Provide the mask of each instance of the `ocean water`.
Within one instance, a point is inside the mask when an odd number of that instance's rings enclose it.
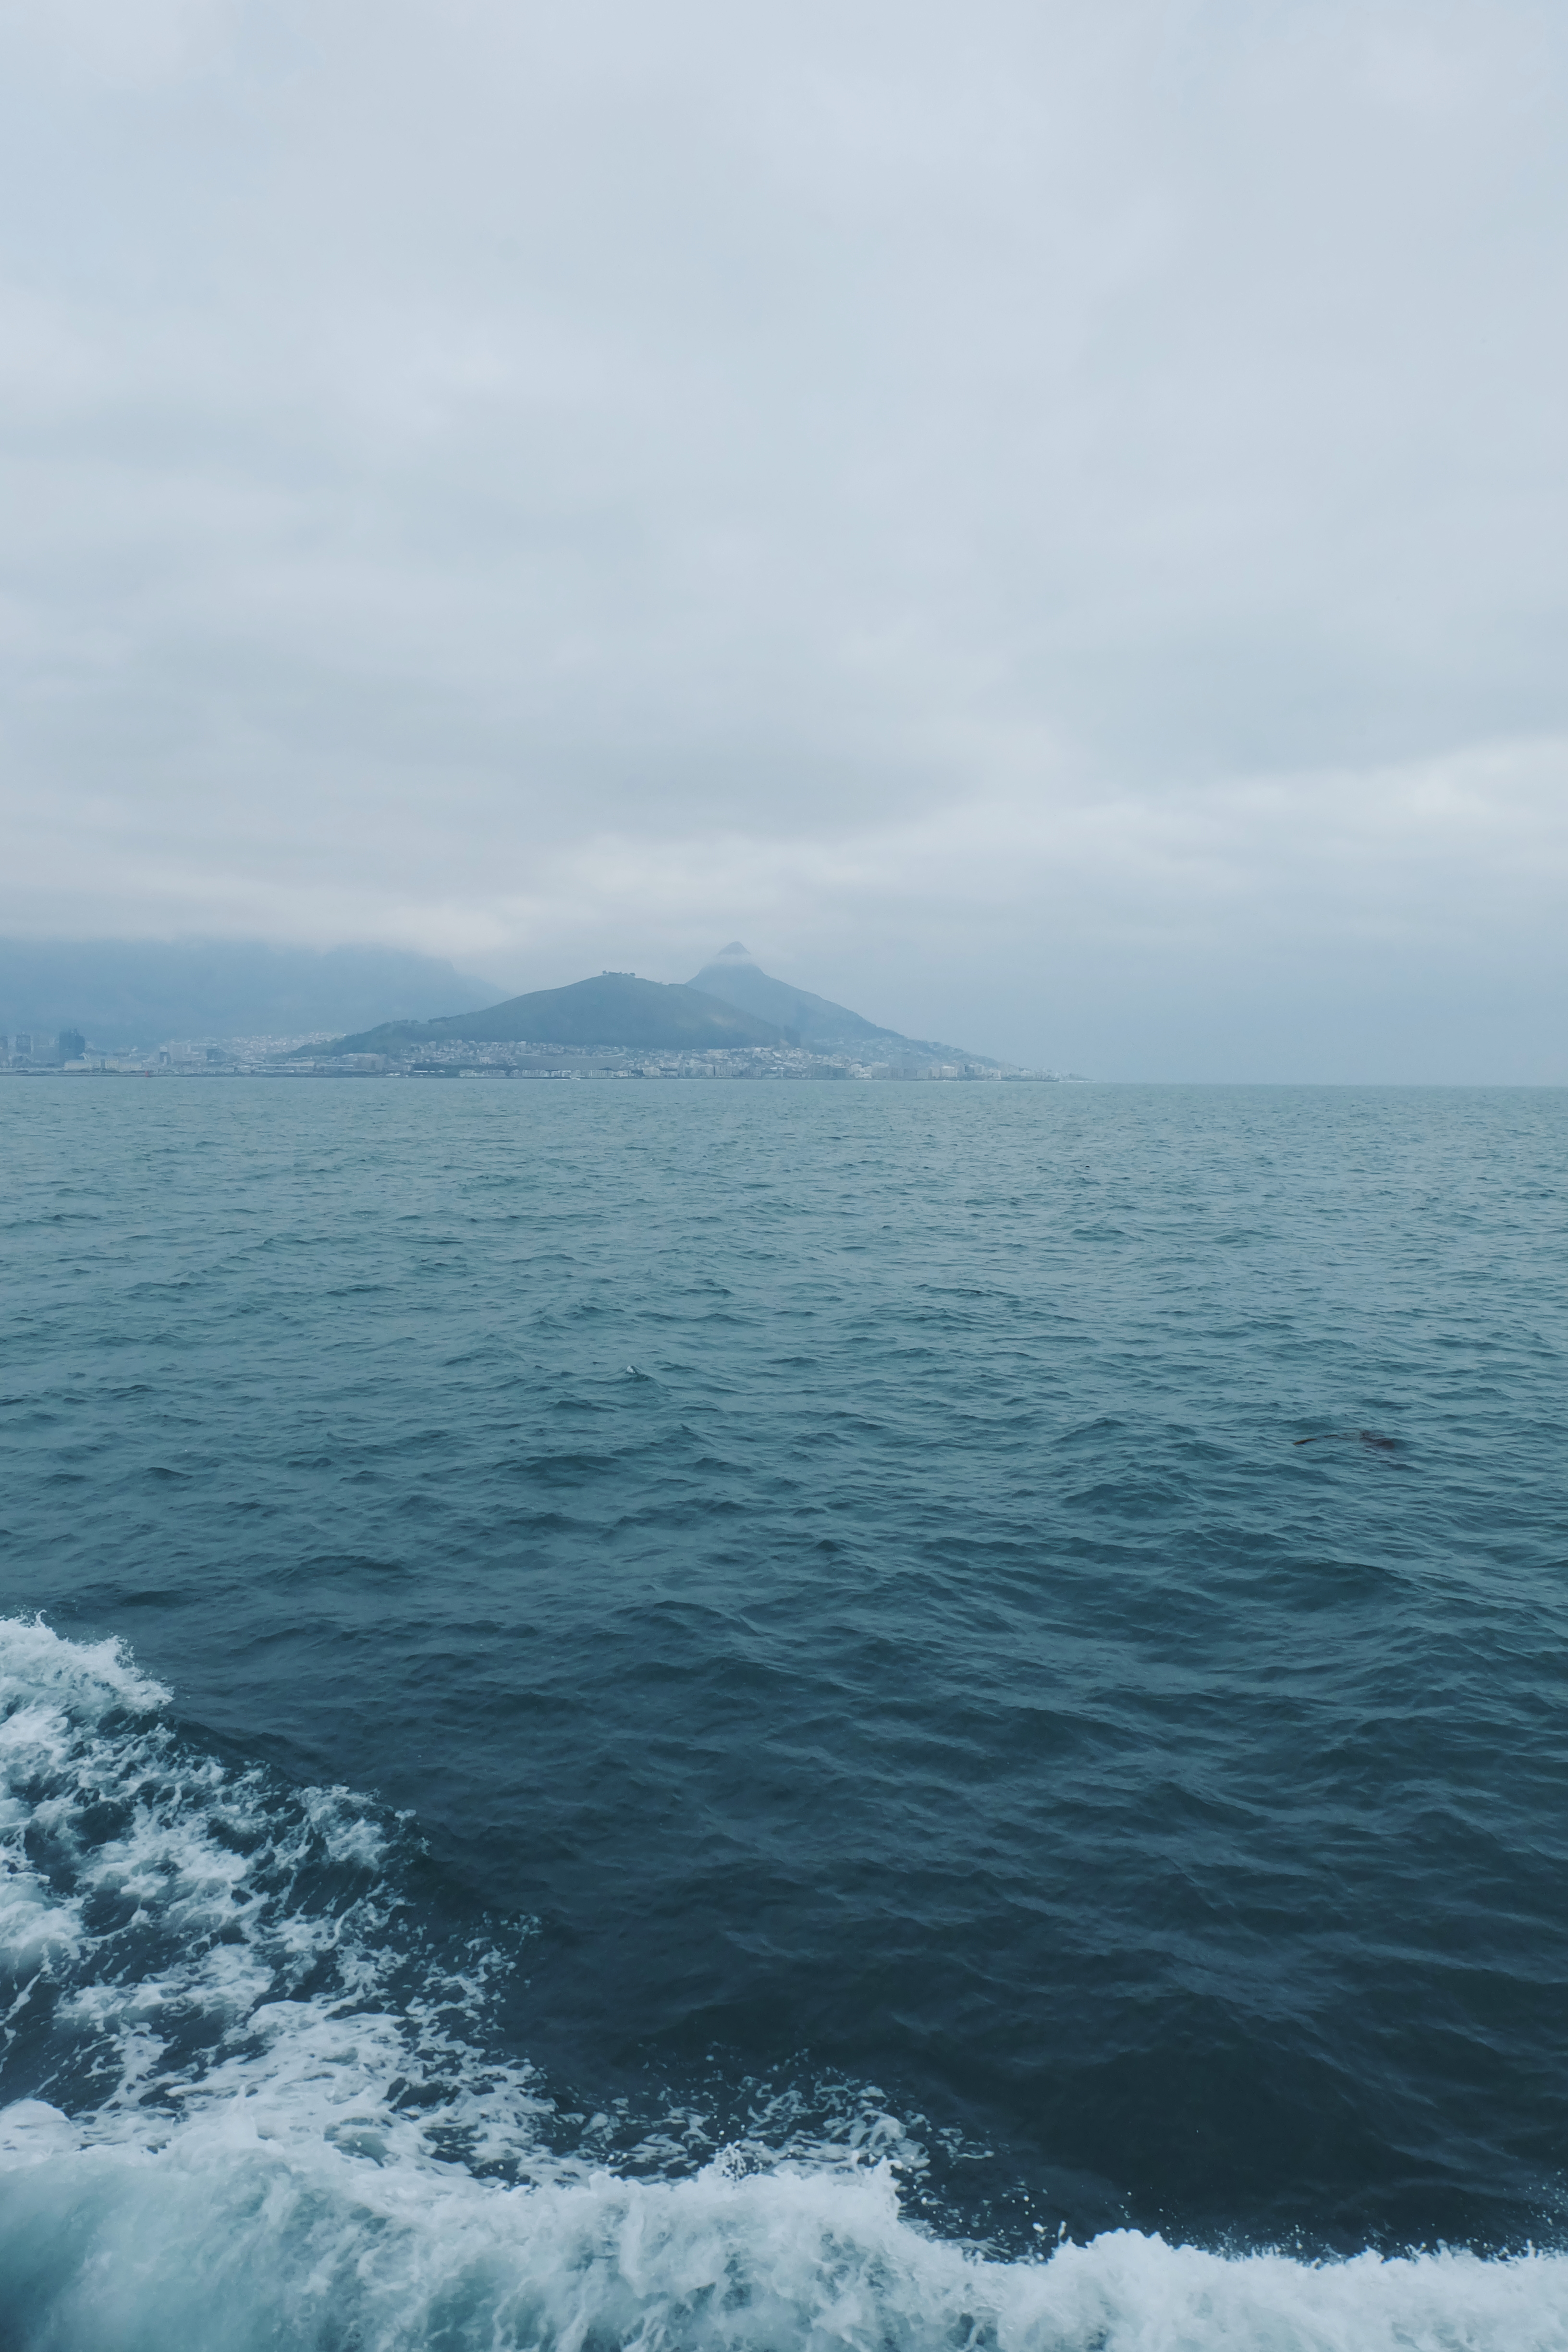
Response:
[[[1517,1091],[229,1082],[0,1087],[0,2341],[6,2352],[670,2347],[988,2347],[1003,2352],[1530,2352],[1568,2346],[1568,1809],[1563,1402],[1568,1094]]]

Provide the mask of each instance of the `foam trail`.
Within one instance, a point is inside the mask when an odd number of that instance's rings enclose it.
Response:
[[[1490,2262],[1463,2252],[1309,2265],[1272,2252],[1228,2258],[1123,2231],[1029,2263],[982,2260],[913,2228],[900,2212],[896,2169],[846,2143],[728,2153],[679,2178],[647,2179],[551,2147],[550,2110],[530,2072],[485,2054],[486,2000],[499,1957],[479,1945],[440,1955],[423,1944],[398,1892],[395,1832],[348,1791],[289,1790],[259,1772],[236,1773],[181,1744],[159,1718],[166,1696],[114,1644],[72,1645],[38,1623],[0,1623],[0,1957],[6,2081],[26,2086],[0,2114],[0,2340],[9,2352],[250,2352],[283,2345],[368,2352],[637,2347],[639,2352],[1568,2352],[1568,2260],[1545,2253]]]
[[[5,2179],[0,2275],[17,2344],[98,2352],[168,2352],[179,2346],[347,2345],[386,2352],[429,2347],[680,2347],[698,2352],[994,2345],[1004,2352],[1559,2352],[1568,2341],[1568,2286],[1559,2257],[1489,2262],[1461,2254],[1310,2266],[1273,2254],[1227,2259],[1121,2231],[1033,2264],[981,2263],[910,2229],[886,2173],[854,2179],[788,2170],[733,2179],[718,2164],[683,2183],[633,2183],[604,2174],[576,2186],[510,2188],[358,2159],[330,2148],[268,2147],[239,2111],[138,2160],[117,2149],[53,2152]]]

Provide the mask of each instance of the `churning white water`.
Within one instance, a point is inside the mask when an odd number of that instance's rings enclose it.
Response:
[[[822,2144],[749,2142],[662,2179],[595,2158],[592,2126],[564,2157],[539,2081],[487,2052],[483,2020],[498,1956],[481,1941],[437,1955],[422,1946],[388,1851],[398,1830],[346,1790],[297,1790],[200,1754],[165,1725],[166,1693],[140,1675],[118,1643],[72,1644],[36,1621],[0,1625],[0,1946],[7,2069],[35,2087],[0,2112],[0,2342],[21,2352],[241,2352],[280,2346],[398,2352],[419,2347],[994,2347],[1019,2352],[1568,2352],[1568,2258],[1542,2252],[1500,2261],[1442,2252],[1311,2264],[1269,2251],[1226,2256],[1124,2231],[1004,2263],[932,2237],[900,2206],[914,2155],[886,2117]]]

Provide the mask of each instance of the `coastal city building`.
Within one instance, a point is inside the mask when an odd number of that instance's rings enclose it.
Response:
[[[68,1059],[58,1043],[40,1056],[24,1032],[0,1048],[0,1069],[36,1075],[124,1075],[193,1077],[258,1076],[278,1078],[352,1078],[609,1081],[697,1080],[856,1082],[910,1081],[963,1083],[1053,1079],[1057,1074],[979,1063],[869,1061],[816,1054],[796,1047],[758,1047],[647,1054],[624,1048],[542,1044],[442,1043],[404,1056],[369,1052],[311,1055],[300,1047],[332,1042],[273,1037],[208,1042],[175,1041],[138,1050],[100,1053],[84,1038]]]

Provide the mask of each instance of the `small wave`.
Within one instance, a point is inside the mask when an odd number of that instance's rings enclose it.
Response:
[[[136,1670],[120,1643],[71,1644],[38,1622],[0,1623],[0,2023],[5,2079],[76,2117],[84,2145],[157,2151],[195,2118],[241,2103],[262,2136],[278,2142],[359,2126],[415,2159],[453,2158],[481,2165],[500,2147],[525,2144],[543,2106],[527,2068],[477,2064],[472,2038],[507,1956],[483,1937],[436,1949],[400,1890],[392,1851],[403,1830],[347,1789],[293,1788],[258,1768],[237,1771],[180,1739],[161,1717],[170,1694]]]
[[[106,2352],[222,2346],[229,2352],[282,2344],[405,2352],[426,2347],[644,2347],[644,2352],[816,2352],[997,2347],[997,2352],[1560,2352],[1568,2340],[1568,2263],[1540,2253],[1494,2262],[1459,2253],[1308,2265],[1268,2252],[1228,2258],[1122,2231],[1031,2263],[990,2263],[920,2234],[904,2221],[886,2167],[857,2179],[787,2168],[735,2178],[721,2160],[684,2182],[638,2183],[605,2172],[576,2184],[508,2186],[430,2171],[343,2140],[271,2145],[240,2100],[184,2128],[156,2156],[60,2145],[69,2126],[36,2108],[4,2138],[43,2143],[1,2179],[0,2285],[18,2343]]]
[[[712,2352],[994,2347],[1002,2352],[1568,2352],[1568,2259],[1542,2253],[1493,2261],[1458,2252],[1311,2264],[1268,2252],[1228,2257],[1123,2231],[1014,2263],[984,2258],[917,2227],[900,2201],[900,2170],[919,2161],[890,2119],[850,2116],[827,2137],[773,2129],[697,2161],[690,2134],[670,2141],[667,2178],[652,2141],[610,2155],[604,2116],[563,2152],[559,2119],[531,2070],[492,2054],[487,2020],[507,1953],[483,1937],[439,1945],[399,1890],[408,1830],[347,1790],[296,1790],[259,1769],[236,1770],[180,1738],[163,1717],[169,1696],[114,1643],[70,1643],[37,1621],[0,1622],[0,1998],[9,2105],[0,2110],[0,2335],[19,2352],[170,2352],[285,2345],[400,2352],[428,2347]]]

